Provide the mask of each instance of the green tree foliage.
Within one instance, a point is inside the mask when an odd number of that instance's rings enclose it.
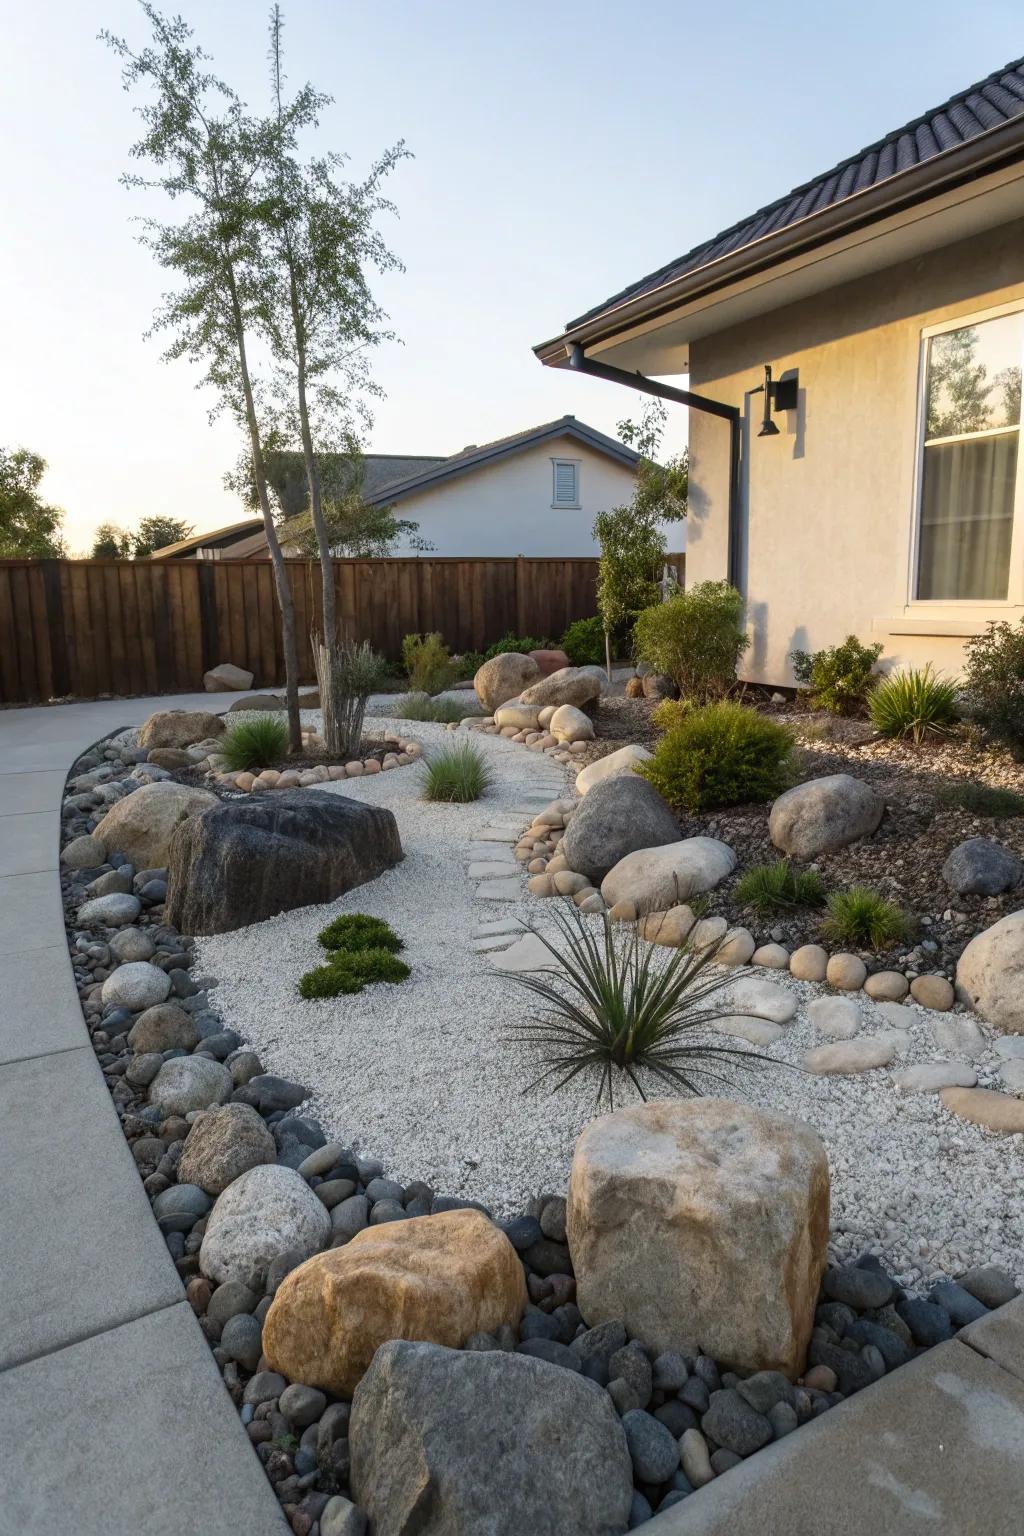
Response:
[[[93,540],[91,551],[92,559],[128,559],[133,556],[132,537],[130,533],[112,522],[104,522],[97,527]]]
[[[651,512],[663,522],[679,521],[687,516],[688,486],[688,450],[660,462],[658,455],[668,416],[667,409],[661,401],[647,396],[644,402],[639,421],[634,422],[628,418],[618,423],[617,429],[620,439],[641,455],[637,469],[634,505]]]
[[[91,552],[93,558],[142,559],[154,552],[191,536],[193,527],[179,519],[168,516],[155,515],[141,519],[136,531],[126,530],[110,522],[100,524],[95,533]]]
[[[46,503],[38,491],[48,464],[42,457],[25,448],[9,449],[0,448],[0,558],[59,558],[66,554],[61,528],[64,514],[62,510]]]

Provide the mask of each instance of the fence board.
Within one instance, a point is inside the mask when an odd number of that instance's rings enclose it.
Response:
[[[55,697],[201,690],[204,670],[228,660],[253,672],[255,687],[280,686],[284,669],[276,591],[269,561],[48,561],[0,560],[0,704],[33,703]],[[482,650],[510,631],[558,640],[570,621],[594,614],[597,560],[586,558],[422,558],[335,561],[335,587],[340,630],[349,639],[366,641],[397,660],[405,633],[439,631],[453,651]],[[302,683],[315,679],[309,642],[311,632],[322,628],[322,590],[318,563],[291,559],[286,563],[296,611],[296,634]],[[685,558],[670,556],[682,580]]]

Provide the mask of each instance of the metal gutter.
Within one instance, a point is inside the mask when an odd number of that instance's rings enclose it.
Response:
[[[569,327],[563,334],[537,345],[533,350],[543,364],[558,367],[571,366],[567,353],[572,343],[587,344],[607,340],[645,321],[660,318],[680,305],[711,294],[737,280],[755,275],[794,255],[811,250],[834,239],[909,208],[1024,157],[1024,113],[961,144],[932,157],[783,228],[767,234],[722,257],[613,305],[599,314]]]

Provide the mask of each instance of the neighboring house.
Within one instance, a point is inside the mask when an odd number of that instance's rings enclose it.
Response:
[[[175,559],[215,559],[238,558],[237,550],[263,529],[262,517],[247,519],[213,530],[198,534],[151,552],[148,558],[156,560]]]
[[[959,670],[965,637],[983,632],[988,621],[1024,616],[1024,455],[1019,450],[1022,363],[1024,359],[1024,65],[1024,59],[1007,66],[579,317],[536,352],[549,366],[632,375],[689,375],[688,388],[704,398],[691,410],[687,582],[730,576],[745,592],[752,643],[742,667],[746,678],[776,684],[793,681],[787,653],[837,643],[849,632],[883,644],[887,661]],[[765,415],[765,364],[774,375]]]
[[[395,507],[398,517],[418,524],[418,536],[432,545],[426,555],[455,557],[592,556],[599,552],[591,530],[597,513],[631,500],[638,457],[633,450],[569,415],[486,445],[468,447],[451,457],[365,455],[361,493],[370,504]],[[276,488],[285,511],[297,511],[307,502],[299,455],[290,455],[278,474]],[[231,547],[231,558],[265,558],[266,543],[262,529]],[[666,529],[670,551],[684,549],[683,525],[675,524]],[[299,553],[296,545],[289,546],[287,520],[280,528],[285,553]],[[394,555],[418,554],[405,540],[395,547]]]

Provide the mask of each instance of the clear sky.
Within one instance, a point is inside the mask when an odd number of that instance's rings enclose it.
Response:
[[[306,76],[337,99],[323,121],[321,144],[350,152],[354,174],[400,136],[415,154],[392,178],[401,217],[387,231],[407,270],[380,283],[379,293],[404,344],[380,351],[375,373],[386,390],[368,446],[380,452],[447,453],[569,412],[610,433],[636,400],[610,385],[541,368],[529,350],[574,315],[1023,52],[1020,0],[872,0],[862,4],[808,3],[568,0],[285,0],[287,67],[293,84]],[[3,7],[4,86],[0,96],[0,157],[4,186],[0,230],[0,444],[29,446],[50,461],[45,492],[65,508],[71,549],[85,552],[96,523],[171,512],[205,529],[244,514],[220,481],[238,455],[237,435],[226,421],[212,426],[188,364],[162,364],[157,342],[142,339],[164,279],[132,234],[133,197],[116,184],[136,129],[114,57],[95,39],[101,26],[143,42],[144,22],[132,0],[8,0]],[[253,106],[266,100],[266,2],[252,0],[177,0],[222,73]],[[672,422],[676,445],[683,440],[681,412]]]

